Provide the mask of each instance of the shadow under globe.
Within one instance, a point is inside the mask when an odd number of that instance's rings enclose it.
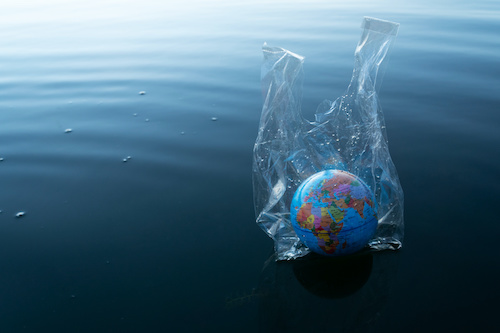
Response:
[[[309,292],[317,296],[325,298],[342,298],[353,294],[364,286],[368,280],[372,271],[373,261],[373,255],[370,253],[351,255],[346,257],[325,257],[312,253],[304,258],[293,262],[293,272],[298,282]]]
[[[356,254],[339,257],[327,257],[312,253],[302,258],[291,261],[276,261],[276,254],[271,255],[264,264],[258,287],[259,328],[260,332],[303,332],[324,331],[327,326],[329,332],[365,332],[373,330],[378,324],[378,319],[385,310],[387,301],[397,272],[399,252],[384,253],[361,252]]]

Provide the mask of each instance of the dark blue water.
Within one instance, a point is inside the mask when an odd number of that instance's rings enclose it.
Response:
[[[500,94],[500,3],[496,1],[429,1],[415,2],[261,1],[82,1],[70,3],[53,0],[37,4],[0,4],[0,187],[0,332],[306,332],[492,332],[498,330],[498,205],[500,178]],[[262,43],[284,47],[306,57],[303,110],[309,118],[323,99],[336,99],[348,86],[363,16],[372,16],[401,23],[380,92],[392,155],[405,193],[405,242],[399,253],[380,253],[334,264],[317,258],[294,263],[269,262],[273,242],[255,225],[251,178],[252,149],[261,112],[260,69]]]

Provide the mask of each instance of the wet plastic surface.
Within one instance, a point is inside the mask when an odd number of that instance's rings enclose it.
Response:
[[[318,106],[313,123],[302,118],[301,105],[304,57],[281,48],[263,45],[264,61],[262,67],[262,85],[264,100],[259,130],[254,149],[253,179],[254,185],[254,200],[258,224],[275,242],[275,249],[278,260],[294,259],[309,253],[309,249],[300,242],[291,224],[289,207],[294,193],[303,180],[322,170],[335,169],[347,171],[361,178],[375,194],[375,208],[379,221],[376,233],[369,243],[372,250],[400,249],[403,237],[403,193],[395,167],[390,156],[383,115],[377,94],[383,72],[382,64],[396,37],[399,24],[372,18],[364,18],[362,26],[363,31],[355,53],[355,60],[352,78],[345,94],[333,102],[326,100]]]

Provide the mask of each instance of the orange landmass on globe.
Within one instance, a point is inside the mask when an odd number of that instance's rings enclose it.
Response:
[[[327,190],[332,191],[337,188],[341,185],[350,185],[352,181],[352,179],[350,175],[340,173],[334,177],[330,178],[331,179],[326,180],[322,187]]]
[[[355,209],[361,217],[363,220],[364,218],[363,212],[364,210],[364,206],[365,200],[361,199],[356,199],[351,197],[349,202],[348,207],[351,208]]]
[[[297,213],[297,220],[298,222],[302,222],[306,221],[309,216],[311,215],[312,203],[309,202],[302,205]]]
[[[314,216],[311,211],[312,207],[312,203],[306,203],[302,205],[300,209],[297,213],[297,221],[301,227],[311,230],[313,228],[314,224]]]
[[[348,207],[348,205],[346,204],[344,199],[335,199],[334,197],[333,202],[335,202],[336,206],[341,209],[347,209]]]

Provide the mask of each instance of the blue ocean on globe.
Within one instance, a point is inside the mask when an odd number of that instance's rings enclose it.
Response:
[[[315,174],[304,181],[296,191],[292,200],[290,212],[292,224],[296,233],[302,242],[312,251],[319,254],[329,256],[337,256],[351,254],[359,251],[365,247],[370,239],[374,236],[378,222],[375,210],[375,204],[373,194],[368,186],[358,177],[348,172],[339,170],[325,170]]]

